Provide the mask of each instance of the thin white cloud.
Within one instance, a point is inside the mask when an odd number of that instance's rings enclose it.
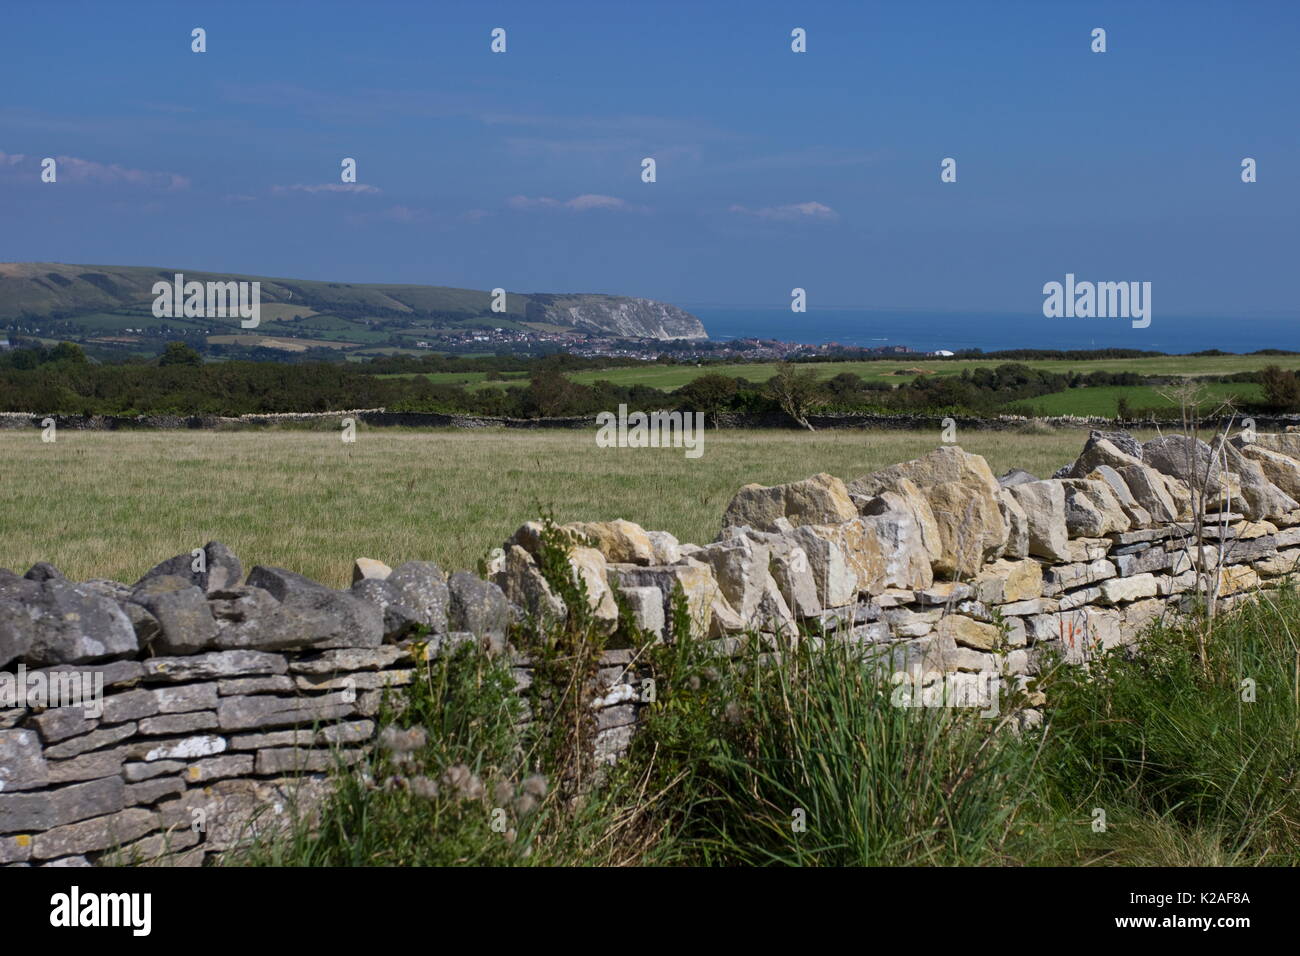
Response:
[[[272,187],[271,192],[277,195],[283,195],[294,192],[301,192],[310,194],[327,193],[380,194],[381,190],[377,187],[368,184],[354,183],[326,183],[322,184],[306,184],[276,185]]]
[[[728,207],[730,212],[766,220],[782,222],[813,221],[833,221],[840,217],[831,207],[819,202],[812,201],[771,207],[753,209],[737,204]]]
[[[544,209],[565,209],[577,212],[596,210],[623,211],[642,211],[641,208],[628,203],[624,200],[616,197],[598,194],[583,194],[564,201],[549,197],[529,197],[518,194],[507,201],[511,208],[523,210]]]
[[[103,185],[124,185],[171,190],[187,189],[191,184],[189,178],[176,173],[142,170],[114,164],[107,164],[74,156],[58,155],[52,158],[56,159],[57,182],[92,183]],[[8,154],[0,151],[0,168],[16,169],[30,165],[32,178],[39,179],[41,158],[21,154]]]
[[[428,217],[423,210],[416,209],[405,205],[398,204],[387,208],[379,215],[383,218],[398,222],[411,222],[422,221]]]

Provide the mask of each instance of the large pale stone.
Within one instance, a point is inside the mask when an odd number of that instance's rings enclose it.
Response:
[[[923,490],[937,484],[957,481],[983,486],[992,494],[1000,486],[982,456],[967,453],[957,445],[943,445],[919,458],[878,471],[851,482],[848,487],[850,492],[873,497],[887,490],[895,490],[899,479],[907,479]]]
[[[1136,502],[1149,513],[1153,522],[1159,524],[1176,520],[1184,516],[1189,510],[1190,496],[1183,484],[1140,462],[1117,470]]]
[[[1099,585],[1103,601],[1109,604],[1118,604],[1153,597],[1159,593],[1158,580],[1154,574],[1143,573],[1128,577],[1117,577],[1103,581]]]
[[[858,580],[856,570],[850,566],[832,526],[804,526],[796,529],[790,537],[796,547],[801,548],[806,558],[817,592],[819,603],[825,608],[841,607],[854,601],[858,593]]]
[[[699,552],[698,557],[711,566],[720,590],[727,603],[739,616],[743,628],[758,630],[788,629],[793,622],[793,616],[769,570],[770,552],[768,547],[742,535],[726,541],[713,544]]]
[[[1261,467],[1266,478],[1286,494],[1294,498],[1300,496],[1300,461],[1286,454],[1271,450],[1254,443],[1235,442],[1243,457],[1255,462]]]
[[[911,515],[919,530],[922,545],[928,558],[932,562],[941,558],[943,554],[943,541],[939,527],[927,497],[912,480],[900,476],[894,482],[892,487],[876,496],[865,499],[860,508],[863,514],[872,515],[885,513],[889,511],[902,511]]]
[[[1165,602],[1157,597],[1151,599],[1139,600],[1125,606],[1121,611],[1122,626],[1126,637],[1136,639],[1146,629],[1163,619],[1166,608]]]
[[[606,559],[600,551],[594,548],[576,547],[570,552],[569,562],[575,573],[586,586],[588,604],[594,619],[601,628],[607,632],[613,631],[618,622],[618,609],[608,580]]]
[[[723,527],[746,525],[762,531],[781,530],[776,520],[784,517],[795,527],[812,524],[834,524],[852,520],[858,513],[843,482],[834,476],[823,473],[801,481],[770,487],[753,484],[746,485],[735,495],[724,514]]]
[[[659,589],[664,603],[665,619],[672,624],[672,600],[676,589],[680,588],[684,599],[691,634],[670,633],[673,640],[692,638],[714,637],[743,629],[743,623],[738,613],[732,609],[721,592],[710,565],[687,555],[680,563],[669,566],[652,566],[620,565],[609,570],[620,587],[655,587]]]
[[[1098,559],[1091,562],[1063,565],[1048,568],[1044,573],[1043,594],[1050,597],[1072,589],[1097,583],[1103,580],[1116,576],[1117,569],[1111,561],[1104,559]]]
[[[1260,583],[1260,576],[1252,567],[1245,565],[1227,566],[1220,569],[1218,597],[1223,597],[1258,588]]]
[[[656,586],[624,586],[620,591],[631,614],[635,626],[656,637],[662,638],[665,633],[665,612],[663,596]]]
[[[610,562],[647,565],[672,562],[658,560],[654,543],[647,532],[635,523],[620,519],[606,522],[574,522],[563,526],[563,530],[572,532],[585,539]]]
[[[936,633],[943,637],[951,637],[956,644],[983,651],[990,651],[996,648],[999,642],[999,631],[995,626],[979,622],[965,615],[947,615],[939,620],[935,627]]]
[[[1253,444],[1258,447],[1282,454],[1294,459],[1300,459],[1300,432],[1283,432],[1279,433],[1257,433]]]
[[[983,457],[966,453],[958,446],[945,445],[917,459],[891,467],[856,480],[848,487],[851,492],[866,496],[877,496],[886,491],[898,491],[904,478],[924,493],[938,526],[941,550],[932,560],[935,572],[957,576],[973,574],[983,561],[1000,555],[1008,542],[1008,526],[998,502],[999,486]]]
[[[999,604],[1016,602],[1039,597],[1043,594],[1043,576],[1041,564],[1033,559],[1015,560],[1000,559],[985,566],[975,577],[972,583],[977,599],[986,604]]]
[[[1219,474],[1220,469],[1211,446],[1200,440],[1177,434],[1163,436],[1147,441],[1143,446],[1143,461],[1162,473],[1175,477],[1192,487],[1196,487]]]
[[[889,588],[927,588],[934,581],[930,556],[924,542],[924,534],[911,509],[901,507],[866,514],[855,521],[840,526],[841,539],[847,550],[853,542],[863,540],[871,558],[863,564],[870,574],[863,589],[875,595]],[[889,497],[882,495],[879,502],[887,502]],[[850,550],[849,557],[851,564],[854,556]],[[861,539],[857,528],[863,531]],[[881,562],[875,561],[878,553]]]
[[[1124,452],[1107,438],[1090,437],[1079,457],[1071,468],[1069,478],[1084,478],[1099,466],[1106,465],[1117,471],[1126,467],[1143,465],[1141,456]],[[1096,437],[1102,433],[1093,433]],[[1141,450],[1139,445],[1135,450]]]
[[[1070,536],[1100,537],[1104,535],[1129,530],[1131,523],[1119,501],[1105,482],[1083,479],[1065,479],[1061,481],[1065,494],[1065,506],[1066,526]]]
[[[1089,480],[1104,482],[1119,502],[1130,522],[1131,528],[1139,529],[1150,527],[1153,522],[1151,514],[1139,504],[1121,475],[1109,465],[1100,465],[1083,477]]]
[[[929,486],[927,493],[943,541],[943,553],[934,563],[934,571],[954,576],[966,576],[974,573],[983,562],[999,555],[1007,543],[1008,531],[995,493],[982,486],[964,482],[949,482]]]
[[[1008,534],[1004,555],[1009,558],[1026,558],[1029,554],[1029,522],[1027,514],[1014,497],[1001,488],[996,496]]]
[[[1229,468],[1236,476],[1239,482],[1243,504],[1242,510],[1249,519],[1261,519],[1283,515],[1300,506],[1299,502],[1276,486],[1266,475],[1261,464],[1245,456],[1235,447],[1229,444],[1224,449]]]
[[[1046,480],[1021,483],[1005,489],[1025,513],[1029,526],[1029,554],[1057,561],[1068,561],[1070,556],[1065,511],[1065,492],[1060,480]]]
[[[1260,575],[1274,577],[1282,575],[1293,575],[1300,571],[1300,549],[1294,548],[1284,551],[1280,551],[1276,554],[1253,563],[1252,566]]]
[[[1205,442],[1182,435],[1169,435],[1147,441],[1143,447],[1143,461],[1158,471],[1179,481],[1187,488],[1189,497],[1189,512],[1204,509],[1213,510],[1233,502],[1239,502],[1241,491],[1236,479],[1224,474],[1216,458],[1216,452]],[[1203,486],[1205,490],[1205,500],[1203,504],[1191,502],[1192,494]]]
[[[656,565],[675,564],[682,558],[680,541],[667,531],[647,531],[646,534],[651,543],[653,551],[653,559],[651,563]]]
[[[776,585],[790,610],[797,618],[815,617],[823,608],[820,600],[812,566],[807,554],[790,533],[785,535],[768,535],[769,559],[769,570]]]
[[[918,611],[905,607],[889,608],[884,611],[884,619],[895,636],[906,638],[920,637],[930,633],[944,614],[943,608]]]
[[[567,608],[563,599],[554,593],[529,552],[519,545],[510,545],[505,554],[504,567],[493,577],[493,581],[502,591],[509,600],[520,607],[533,618],[544,623],[563,620],[567,614]]]
[[[969,654],[974,653],[968,648],[958,647],[951,634],[931,634],[886,648],[879,665],[889,674],[906,673],[914,679],[933,673],[949,673],[957,671],[962,664],[970,660]]]
[[[379,560],[362,557],[355,559],[352,574],[352,583],[367,579],[377,579],[382,580],[387,579],[392,572],[391,567]]]

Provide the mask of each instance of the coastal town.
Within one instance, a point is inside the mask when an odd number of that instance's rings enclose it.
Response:
[[[904,345],[889,345],[866,348],[835,342],[813,344],[754,337],[710,340],[671,340],[615,337],[577,330],[555,331],[523,330],[507,328],[478,328],[467,330],[441,330],[438,336],[419,339],[414,343],[417,349],[458,352],[554,350],[585,357],[621,358],[636,361],[653,361],[661,356],[683,359],[742,359],[760,361],[780,360],[853,351],[882,356],[940,356],[952,353],[943,351],[926,352]]]

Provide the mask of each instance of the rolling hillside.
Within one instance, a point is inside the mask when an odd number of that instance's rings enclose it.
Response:
[[[254,339],[270,348],[285,340],[314,341],[317,346],[400,347],[478,329],[526,337],[572,332],[658,340],[703,338],[708,335],[697,317],[668,304],[646,299],[590,294],[525,294],[506,292],[504,312],[493,312],[491,292],[426,285],[364,284],[189,271],[158,267],[79,265],[55,263],[0,263],[0,324],[22,334],[126,346],[156,338],[180,335],[223,337],[241,333],[237,318],[154,318],[152,286],[159,281],[171,282],[179,270],[188,282],[260,281],[263,320]]]

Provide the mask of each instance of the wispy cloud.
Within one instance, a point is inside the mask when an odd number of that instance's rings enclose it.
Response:
[[[272,195],[284,195],[297,192],[312,194],[327,193],[363,194],[378,194],[382,192],[379,188],[368,184],[354,183],[325,183],[323,184],[306,184],[276,185],[271,188]]]
[[[381,211],[380,217],[391,221],[407,223],[422,221],[428,218],[425,211],[401,204],[396,204]]]
[[[736,214],[755,217],[764,220],[782,222],[815,221],[834,221],[840,217],[831,207],[819,202],[811,201],[799,203],[752,209],[737,203],[729,207],[729,211]]]
[[[143,170],[66,155],[52,157],[56,160],[57,182],[88,183],[103,185],[124,185],[147,188],[174,190],[188,189],[191,183],[188,177],[175,173]],[[25,171],[30,167],[30,174],[34,182],[39,178],[41,158],[20,154],[8,154],[0,151],[0,170]]]
[[[523,210],[550,209],[583,212],[597,210],[636,212],[644,211],[643,207],[633,205],[620,198],[598,194],[583,194],[564,201],[549,197],[538,197],[534,198],[518,195],[510,198],[507,203],[511,208]]]

